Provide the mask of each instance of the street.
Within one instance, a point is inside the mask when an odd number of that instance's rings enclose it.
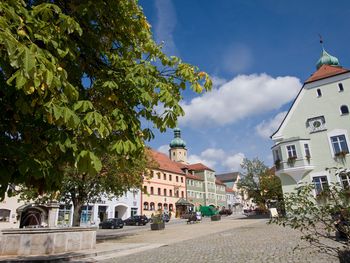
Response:
[[[202,223],[188,224],[183,220],[174,221],[166,225],[166,229],[162,231],[151,231],[149,225],[138,227],[127,227],[115,230],[98,230],[98,239],[114,234],[115,238],[99,242],[98,248],[108,247],[114,248],[116,252],[96,257],[90,260],[101,262],[113,262],[117,263],[128,262],[138,263],[169,262],[236,262],[330,262],[339,262],[338,258],[317,252],[314,248],[309,248],[307,243],[301,241],[299,232],[291,229],[273,225],[268,225],[266,219],[253,219],[237,217],[224,217],[221,221],[213,222],[206,218]],[[293,250],[298,244],[305,248],[300,250]]]

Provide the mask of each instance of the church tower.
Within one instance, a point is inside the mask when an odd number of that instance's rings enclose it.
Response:
[[[187,164],[187,152],[186,145],[185,141],[181,139],[181,131],[179,128],[175,128],[174,131],[174,139],[170,142],[169,157],[172,161],[180,162],[186,164]]]

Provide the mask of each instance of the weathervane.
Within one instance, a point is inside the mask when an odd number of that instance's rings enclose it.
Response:
[[[322,35],[321,37],[321,34],[318,34],[320,39],[320,43],[322,47],[323,50],[324,48]]]

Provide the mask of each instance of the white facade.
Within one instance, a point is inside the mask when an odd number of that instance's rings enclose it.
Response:
[[[21,206],[25,204],[23,201],[19,201],[17,197],[10,197],[6,196],[4,200],[0,203],[0,229],[13,228],[18,228],[20,223],[19,220],[19,216],[17,213],[16,209]]]
[[[314,74],[315,78],[311,78],[305,83],[279,128],[271,137],[275,144],[272,148],[276,169],[276,173],[281,179],[283,191],[285,193],[294,191],[297,185],[305,183],[314,183],[316,188],[315,194],[320,193],[325,186],[331,183],[345,183],[349,178],[340,178],[336,176],[334,172],[327,171],[327,168],[335,167],[342,168],[350,168],[349,146],[350,126],[350,117],[349,113],[350,101],[350,72],[340,67],[328,66],[323,66]]]

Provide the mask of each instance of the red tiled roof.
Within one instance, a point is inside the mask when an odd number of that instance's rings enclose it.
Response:
[[[177,164],[178,163],[171,160],[170,160],[168,156],[164,154],[151,149],[150,152],[151,156],[156,163],[158,163],[159,167],[156,168],[165,171],[171,172],[184,175],[184,173]]]
[[[233,189],[229,188],[226,187],[226,192],[234,193]]]
[[[187,167],[190,170],[198,171],[209,170],[214,172],[215,171],[201,163],[197,163],[195,164],[187,165],[186,169]]]
[[[196,175],[188,174],[186,174],[186,178],[196,180],[204,181],[202,178]]]
[[[348,72],[350,72],[350,70],[337,66],[323,65],[305,81],[305,83],[309,83],[314,81],[326,78],[337,75],[342,74]]]
[[[221,185],[225,185],[221,180],[217,179],[215,181],[216,184]]]

